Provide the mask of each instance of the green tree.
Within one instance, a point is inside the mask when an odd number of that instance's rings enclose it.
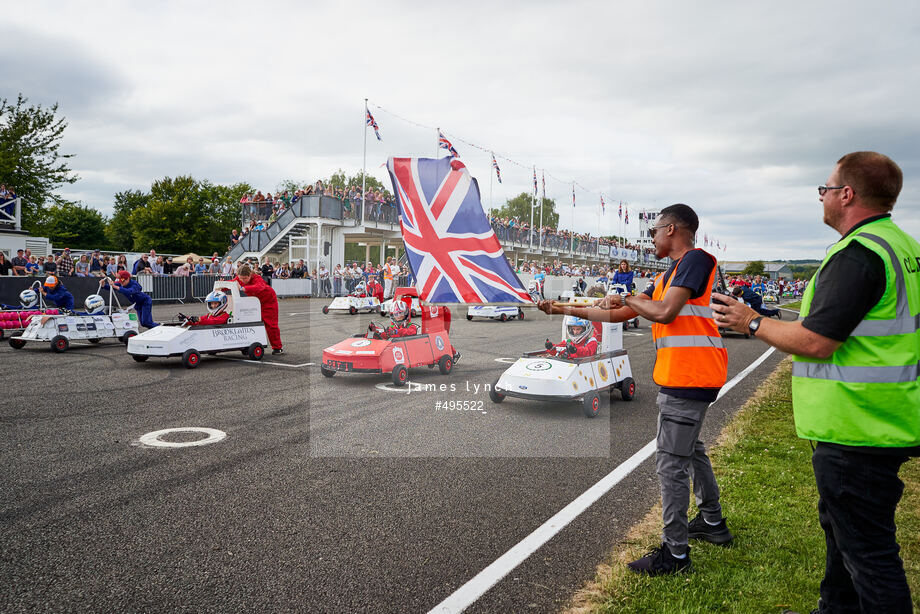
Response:
[[[765,266],[763,261],[757,260],[748,263],[745,268],[742,272],[743,275],[761,275],[761,276],[765,274]]]
[[[105,233],[108,245],[113,249],[119,251],[129,251],[134,249],[134,230],[130,218],[131,214],[137,209],[147,207],[150,195],[139,190],[128,190],[114,194],[114,212],[105,229]]]
[[[108,247],[105,234],[106,220],[99,211],[82,205],[66,203],[59,205],[53,205],[45,209],[40,229],[54,244],[78,249],[104,249]]]
[[[392,199],[392,194],[381,181],[370,175],[365,175],[360,171],[351,176],[347,176],[343,169],[338,169],[332,176],[322,182],[325,185],[341,189],[345,189],[351,186],[361,187],[362,183],[362,177],[365,177],[365,190],[377,190],[386,194],[387,198]]]
[[[78,176],[72,173],[67,161],[74,154],[63,154],[59,152],[64,130],[67,126],[65,119],[57,116],[58,104],[45,109],[40,105],[29,105],[27,99],[20,93],[15,103],[11,104],[5,99],[0,99],[0,182],[12,187],[22,199],[22,209],[23,227],[30,231],[42,224],[42,215],[45,205],[52,203],[58,205],[73,204],[54,192],[64,184],[72,184],[78,180]]]
[[[166,177],[153,183],[149,195],[132,195],[130,201],[140,201],[142,196],[146,196],[146,204],[139,204],[128,215],[134,251],[146,251],[152,248],[165,252],[182,253],[194,250],[201,253],[224,252],[229,248],[229,236],[232,229],[239,227],[241,217],[239,201],[242,195],[253,190],[248,183],[240,183],[229,186],[215,185],[206,180],[199,181],[190,176],[180,176],[175,178]]]
[[[497,217],[518,217],[521,221],[529,223],[531,218],[532,195],[527,192],[523,192],[517,196],[508,200],[497,212]],[[540,212],[542,207],[543,215],[543,226],[558,227],[559,215],[555,209],[555,200],[547,198],[538,198],[533,213],[534,226],[538,226],[540,222]]]

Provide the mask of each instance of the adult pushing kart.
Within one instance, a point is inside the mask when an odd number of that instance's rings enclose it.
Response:
[[[213,290],[205,300],[209,314],[202,317],[189,316],[179,313],[173,322],[160,325],[129,339],[127,350],[135,361],[143,362],[152,357],[180,357],[185,368],[197,368],[203,355],[215,355],[220,352],[239,351],[252,360],[261,360],[268,342],[266,328],[263,322],[259,298],[241,296],[239,284],[235,281],[215,281]]]
[[[44,303],[42,294],[37,288],[41,285],[41,281],[35,280],[31,287],[22,291],[19,296],[20,305],[0,305],[0,338],[17,335],[24,331],[33,317],[45,315],[57,315],[62,312],[55,308],[48,308]]]

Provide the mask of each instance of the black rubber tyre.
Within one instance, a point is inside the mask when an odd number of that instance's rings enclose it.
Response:
[[[321,366],[321,372],[323,376],[327,378],[333,378],[336,372],[333,370],[326,369],[326,368]]]
[[[518,319],[520,320],[524,320],[525,318],[524,312],[523,310],[519,308],[518,313]]]
[[[149,357],[150,356],[133,354],[132,357],[134,361],[139,362],[145,362]]]
[[[586,417],[591,418],[595,418],[599,413],[601,404],[599,395],[596,392],[585,395],[583,403],[583,411]]]
[[[197,367],[200,362],[200,353],[193,349],[189,349],[184,352],[182,356],[182,364],[187,368],[192,369]]]
[[[252,343],[249,347],[246,352],[247,356],[252,359],[257,361],[261,360],[264,354],[264,348],[261,344],[257,343]]]
[[[507,314],[503,313],[502,313],[500,317],[501,322],[505,322],[509,319],[508,318]]]
[[[26,341],[19,339],[15,339],[11,338],[7,341],[11,347],[15,349],[21,349],[26,345]]]
[[[489,397],[492,402],[497,404],[502,403],[506,396],[497,391],[496,388],[498,381],[496,380],[492,385],[489,392]]]
[[[624,401],[630,401],[634,398],[636,391],[636,384],[632,377],[626,377],[619,385],[621,396]]]
[[[441,374],[446,375],[450,374],[453,368],[453,357],[445,355],[438,360],[438,366]]]
[[[58,353],[62,353],[69,349],[69,341],[65,336],[57,335],[51,339],[51,348],[53,352]]]
[[[403,365],[396,365],[393,369],[392,374],[392,378],[393,382],[396,387],[401,387],[405,386],[408,380],[408,369]]]
[[[468,321],[472,321],[473,320],[473,316],[471,315],[467,315],[466,318]]]
[[[323,306],[322,309],[322,313],[325,315],[329,313],[329,309],[328,306]]]
[[[240,351],[243,356],[248,356],[248,349],[242,349]]]
[[[356,315],[357,313],[357,308],[353,307],[355,306],[350,306],[349,309],[349,314],[352,315]]]
[[[0,340],[2,340],[5,336],[5,334],[4,329],[0,328]]]
[[[136,331],[131,330],[126,332],[120,337],[120,341],[124,344],[127,345],[129,339],[137,335]]]
[[[634,328],[638,329],[639,327],[639,321],[638,319],[634,319]]]

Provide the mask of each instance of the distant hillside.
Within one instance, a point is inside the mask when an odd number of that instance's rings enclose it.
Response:
[[[779,263],[785,263],[791,265],[816,265],[820,264],[821,260],[807,259],[803,259],[799,260],[770,260],[764,262]]]

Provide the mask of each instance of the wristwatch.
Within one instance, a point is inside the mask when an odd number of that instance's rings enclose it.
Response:
[[[752,320],[749,324],[749,331],[752,336],[756,336],[756,332],[757,332],[763,319],[763,316],[758,316]]]
[[[624,292],[619,295],[621,299],[621,305],[625,307],[626,305],[626,299],[632,295],[628,292]]]

